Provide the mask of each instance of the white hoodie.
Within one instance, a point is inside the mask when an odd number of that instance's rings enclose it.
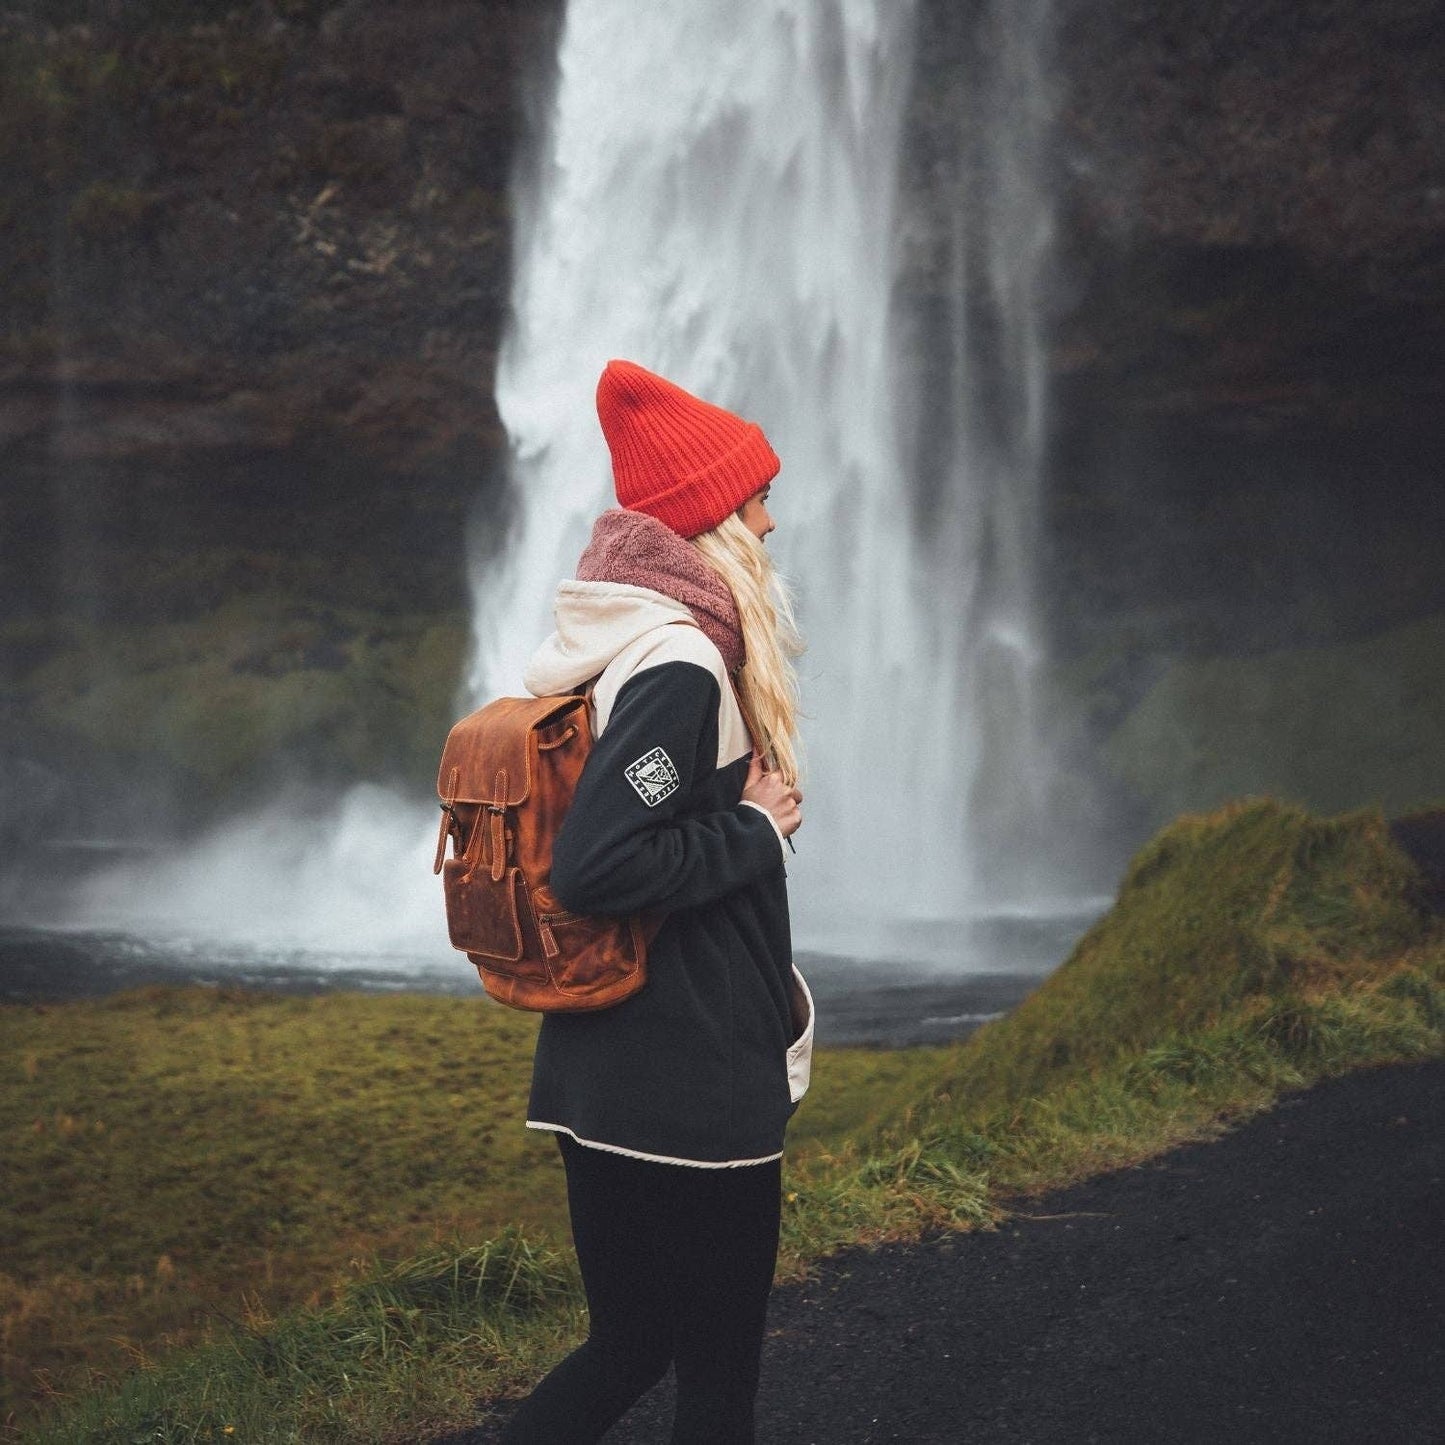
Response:
[[[713,673],[719,686],[718,766],[723,766],[750,751],[751,740],[722,657],[716,645],[700,630],[690,610],[682,603],[650,588],[613,582],[566,580],[559,585],[554,605],[555,629],[535,652],[524,674],[524,685],[536,697],[570,692],[593,678],[599,678],[593,694],[593,737],[604,731],[618,692],[631,677],[645,668],[675,661],[689,661]]]

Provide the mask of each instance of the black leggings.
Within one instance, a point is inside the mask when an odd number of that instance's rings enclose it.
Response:
[[[572,1231],[589,1306],[589,1338],[547,1375],[519,1408],[502,1437],[504,1445],[576,1445],[597,1441],[673,1364],[678,1382],[673,1445],[749,1445],[754,1440],[753,1417],[766,1305],[777,1253],[780,1211],[780,1162],[714,1169],[655,1163],[578,1145],[566,1135],[558,1134],[566,1172]]]

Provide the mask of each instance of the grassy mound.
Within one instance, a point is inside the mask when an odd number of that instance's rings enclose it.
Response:
[[[1230,805],[1213,814],[1182,816],[1135,855],[1119,888],[1116,905],[1076,946],[1071,957],[1002,1026],[984,1032],[962,1058],[954,1092],[997,1099],[1017,1099],[1122,1055],[1134,1055],[1166,1039],[1199,1029],[1246,1000],[1266,996],[1277,999],[1292,989],[1362,981],[1375,975],[1421,936],[1423,918],[1411,900],[1416,868],[1389,840],[1384,819],[1376,812],[1319,820],[1297,809],[1262,800]]]
[[[1348,1068],[1441,1052],[1445,1045],[1445,927],[1421,905],[1421,878],[1376,811],[1323,820],[1265,799],[1177,820],[1134,858],[1113,909],[1018,1011],[955,1048],[894,1054],[832,1053],[819,1060],[817,1094],[799,1114],[788,1175],[783,1274],[844,1243],[914,1235],[928,1227],[988,1225],[1019,1195],[1137,1160],[1184,1139],[1205,1137],[1291,1088]],[[465,1420],[477,1395],[522,1385],[578,1333],[581,1300],[567,1254],[504,1229],[485,1247],[438,1241],[398,1266],[364,1262],[339,1272],[311,1304],[274,1315],[256,1291],[243,1321],[212,1329],[209,1342],[132,1373],[112,1389],[63,1404],[32,1436],[36,1441],[417,1440],[434,1427]],[[307,1190],[318,1190],[317,1234],[388,1195],[345,1151],[349,1128],[371,1143],[401,1124],[438,1065],[434,1038],[421,1061],[410,1034],[392,1056],[390,1092],[365,1097],[344,1129],[275,1145],[281,1155],[307,1159],[311,1183],[289,1202],[304,1211]],[[266,1117],[268,1134],[303,1133],[317,1094],[337,1095],[341,1075],[327,1084],[295,1088]],[[423,1010],[430,1000],[302,1000],[285,1005],[323,1016],[330,1007]],[[477,1076],[490,1100],[520,1061],[500,1055]],[[318,1037],[294,1064],[298,1081],[334,1065]],[[442,1136],[422,1130],[397,1155],[422,1153],[435,1171]],[[477,1240],[484,1210],[450,1220],[460,1239]],[[216,1205],[214,1177],[192,1199],[198,1222]],[[72,1220],[71,1254],[84,1258],[91,1225]],[[516,1107],[497,1106],[498,1138],[516,1133]],[[418,1183],[414,1201],[445,1196],[444,1179]],[[475,1123],[470,1112],[464,1158],[475,1165]],[[505,1183],[506,1172],[476,1188],[477,1201]],[[365,1119],[389,1097],[391,1110],[368,1130]],[[420,1202],[419,1232],[440,1222]]]
[[[1394,842],[1378,809],[1323,819],[1269,799],[1254,799],[1174,821],[1132,859],[1111,911],[1080,940],[1065,963],[1013,1012],[949,1053],[934,1078],[864,1150],[804,1161],[798,1191],[812,1190],[812,1207],[793,1216],[799,1254],[815,1253],[853,1238],[991,1221],[1013,1196],[1069,1183],[1088,1174],[1133,1163],[1178,1142],[1209,1136],[1287,1090],[1351,1068],[1440,1052],[1445,1046],[1445,925],[1425,907],[1422,874]]]

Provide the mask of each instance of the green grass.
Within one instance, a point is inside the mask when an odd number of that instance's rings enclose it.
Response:
[[[552,1140],[522,1130],[536,1018],[475,998],[349,995],[290,997],[236,990],[150,988],[91,1002],[0,1009],[0,1140],[5,1178],[0,1293],[6,1410],[204,1340],[235,1322],[326,1303],[377,1259],[418,1257],[446,1240],[478,1243],[518,1227],[537,1240],[566,1238],[564,1190]],[[928,1056],[857,1052],[838,1057],[794,1137],[833,1140],[876,1122],[889,1088],[923,1077]]]
[[[148,989],[102,1001],[0,1011],[0,1050],[9,1076],[0,1097],[8,1204],[1,1282],[8,1378],[41,1368],[62,1382],[82,1363],[109,1372],[175,1343],[192,1341],[253,1305],[271,1311],[324,1299],[353,1256],[416,1250],[438,1236],[484,1238],[522,1217],[541,1230],[560,1222],[548,1155],[514,1127],[523,1103],[535,1020],[470,999],[343,996],[292,998],[236,991]]]
[[[523,1387],[581,1331],[580,1299],[561,1220],[561,1186],[552,1148],[519,1129],[532,1021],[476,1001],[147,992],[112,1001],[0,1013],[11,1078],[3,1094],[6,1158],[27,1192],[5,1225],[7,1375],[43,1366],[64,1392],[116,1380],[31,1417],[34,1441],[401,1441],[465,1421],[478,1396]],[[1351,1068],[1445,1052],[1445,929],[1414,907],[1416,876],[1375,811],[1324,820],[1262,798],[1176,821],[1133,859],[1113,909],[1021,1008],[956,1048],[899,1052],[825,1051],[791,1137],[780,1275],[795,1276],[822,1254],[848,1243],[911,1237],[930,1227],[985,1227],[1034,1192],[1141,1159],[1182,1140],[1209,1137],[1288,1090]]]

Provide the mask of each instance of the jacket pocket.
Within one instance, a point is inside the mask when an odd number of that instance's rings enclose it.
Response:
[[[811,994],[801,973],[793,966],[790,992],[795,1030],[801,1020],[801,1029],[787,1051],[787,1075],[791,1102],[797,1104],[806,1093],[810,1083],[815,1021],[815,1010]]]

